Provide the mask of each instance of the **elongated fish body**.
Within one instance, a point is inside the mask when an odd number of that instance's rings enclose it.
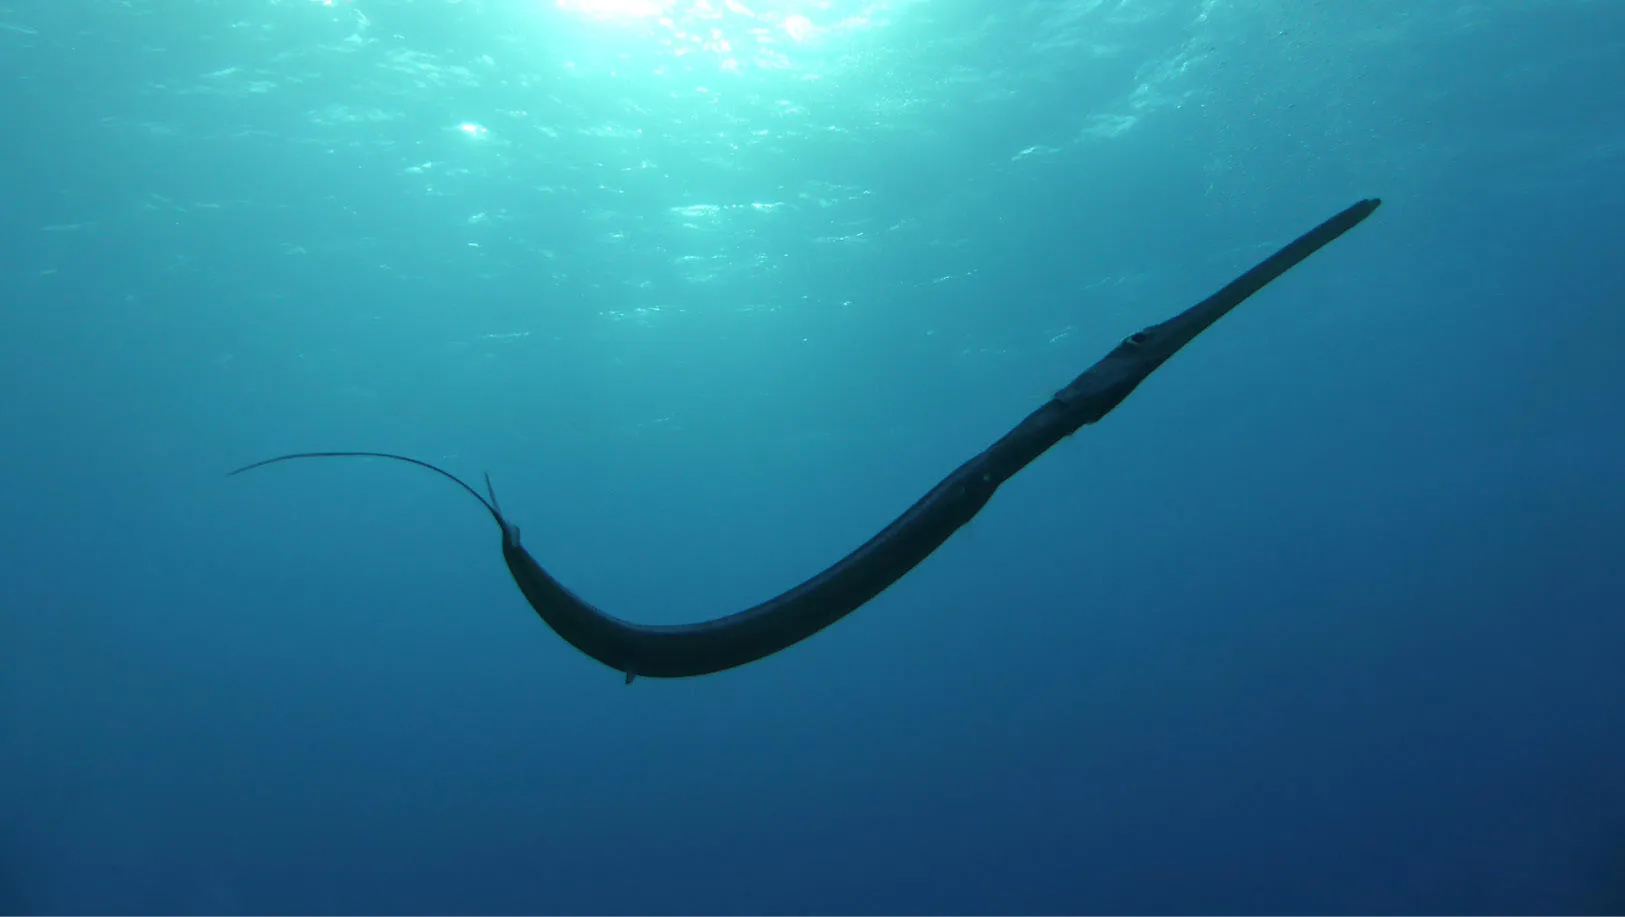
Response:
[[[451,479],[482,503],[500,527],[502,557],[521,592],[544,622],[579,651],[624,674],[628,685],[638,676],[676,678],[709,674],[750,663],[798,643],[856,610],[920,564],[987,504],[999,486],[1067,436],[1109,414],[1147,377],[1197,336],[1254,293],[1371,215],[1381,203],[1371,198],[1356,203],[1291,242],[1211,296],[1170,319],[1132,334],[993,444],[958,467],[879,533],[820,573],[781,594],[743,611],[695,624],[645,625],[616,618],[574,594],[548,573],[522,545],[518,527],[504,518],[487,477],[487,496],[446,470],[413,458],[382,452],[324,452],[283,455],[240,468],[230,474],[293,459],[333,457],[375,457],[411,463]]]

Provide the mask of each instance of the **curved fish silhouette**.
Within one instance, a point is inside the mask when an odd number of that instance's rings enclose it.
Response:
[[[800,642],[857,609],[913,569],[979,512],[1001,485],[1060,440],[1107,415],[1156,369],[1222,316],[1277,277],[1368,217],[1381,203],[1377,198],[1358,202],[1293,241],[1214,294],[1171,319],[1132,334],[995,443],[960,466],[882,531],[827,569],[778,596],[734,614],[699,623],[676,625],[644,625],[618,619],[580,598],[554,579],[521,544],[519,529],[502,514],[487,476],[488,499],[452,473],[417,459],[382,452],[318,452],[283,455],[236,469],[231,474],[292,459],[335,457],[376,457],[412,463],[451,479],[481,502],[500,526],[503,557],[517,586],[544,622],[579,651],[624,674],[628,684],[637,676],[672,678],[709,674],[753,662]]]

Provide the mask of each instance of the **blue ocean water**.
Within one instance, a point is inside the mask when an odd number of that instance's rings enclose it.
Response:
[[[0,557],[0,912],[221,913],[1618,912],[1625,907],[1625,398],[1619,342],[1625,338],[1625,5],[1609,0],[1292,3],[1233,0],[100,0],[0,2]],[[716,676],[630,685],[547,631],[512,586],[489,518],[457,488],[417,469],[375,461],[288,464],[228,479],[230,468],[286,451],[333,449],[404,451],[475,480],[487,470],[531,551],[571,588],[626,619],[677,624],[735,611],[801,581],[856,546],[1133,330],[1184,309],[1314,223],[1368,194],[1386,199],[1375,216],[1249,301],[1158,372],[1115,413],[1042,456],[931,559],[855,615],[780,655]]]

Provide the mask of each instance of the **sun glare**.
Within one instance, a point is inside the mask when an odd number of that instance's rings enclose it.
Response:
[[[626,19],[649,18],[664,15],[670,8],[671,4],[670,0],[556,0],[558,8],[566,12],[575,13],[597,19]]]
[[[815,78],[829,65],[845,65],[840,55],[840,40],[877,26],[872,14],[902,0],[553,0],[553,6],[562,14],[589,21],[615,49],[599,45],[597,50],[614,56],[609,68],[624,71],[635,53],[653,60],[685,58],[683,69],[714,65],[720,73],[794,73]],[[595,40],[597,35],[580,34]]]
[[[789,15],[784,18],[782,26],[786,33],[795,41],[800,42],[806,40],[814,28],[812,22],[807,17],[799,15]]]

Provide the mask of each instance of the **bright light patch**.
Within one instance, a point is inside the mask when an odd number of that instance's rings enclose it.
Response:
[[[566,12],[577,13],[596,19],[628,19],[658,17],[665,14],[671,5],[670,0],[556,0],[558,8]]]
[[[488,133],[488,129],[482,125],[470,122],[466,122],[458,126],[459,131],[472,138],[478,138],[483,137]]]
[[[804,41],[812,30],[813,26],[811,20],[804,16],[798,15],[791,15],[784,18],[782,26],[791,39],[798,42]]]
[[[766,73],[805,68],[809,79],[817,79],[824,56],[836,52],[835,41],[873,27],[869,13],[891,2],[908,2],[912,0],[552,0],[559,11],[615,26],[612,41],[642,42],[649,53],[668,58],[700,57],[720,72],[734,74],[752,69]],[[701,65],[697,61],[685,64],[685,68]]]

